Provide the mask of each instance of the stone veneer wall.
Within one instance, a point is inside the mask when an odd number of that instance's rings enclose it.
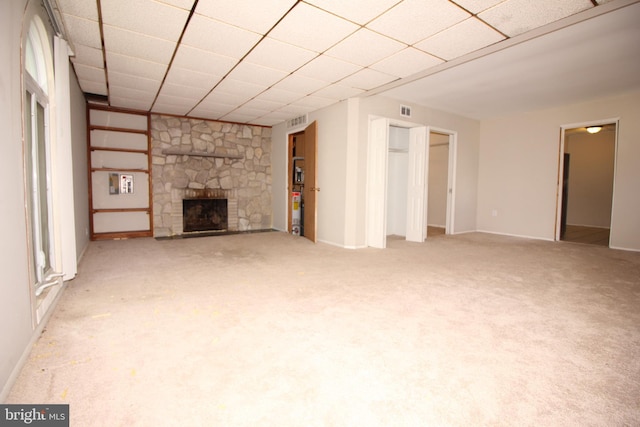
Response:
[[[154,236],[162,237],[182,234],[182,198],[187,197],[226,197],[229,201],[229,231],[240,231],[268,229],[272,226],[271,128],[169,116],[151,115],[152,157],[152,177],[154,220]],[[167,152],[193,153],[189,154],[167,154]],[[230,156],[226,157],[210,157],[211,155]],[[198,156],[194,152],[207,154]]]

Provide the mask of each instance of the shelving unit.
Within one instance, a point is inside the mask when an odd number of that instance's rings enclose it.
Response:
[[[153,222],[151,181],[150,130],[150,116],[146,113],[117,109],[94,105],[88,105],[87,109],[90,219],[90,236],[91,240],[143,237],[153,236]],[[122,180],[126,183],[123,187]]]

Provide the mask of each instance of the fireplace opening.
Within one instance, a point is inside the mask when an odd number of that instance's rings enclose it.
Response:
[[[183,199],[183,232],[206,231],[225,231],[228,227],[228,206],[227,199],[221,198],[199,198],[195,199]]]

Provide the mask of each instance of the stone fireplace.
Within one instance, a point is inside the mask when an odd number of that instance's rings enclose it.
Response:
[[[271,128],[159,115],[151,115],[152,159],[152,177],[154,212],[154,237],[173,236],[204,231],[199,228],[212,227],[211,231],[245,231],[271,228]],[[222,200],[226,200],[226,225],[220,220]],[[217,213],[203,213],[203,208],[217,204]],[[185,214],[188,220],[201,221],[200,225],[185,226]],[[189,210],[185,210],[185,205],[193,205]]]

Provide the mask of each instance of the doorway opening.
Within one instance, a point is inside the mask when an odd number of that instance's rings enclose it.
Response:
[[[600,122],[563,126],[561,134],[559,168],[558,205],[556,229],[556,240],[605,246],[609,246],[612,210],[617,140],[617,120],[605,120]]]
[[[321,190],[317,185],[317,123],[314,121],[302,131],[289,134],[288,139],[288,162],[287,183],[288,204],[287,215],[288,231],[292,234],[305,237],[315,243],[317,239],[317,193]]]
[[[455,150],[455,144],[456,134],[447,131],[431,128],[429,139],[429,160],[428,193],[427,232],[427,236],[433,236],[453,233],[453,208],[454,198],[452,197],[454,188]]]
[[[370,122],[367,183],[367,220],[366,229],[368,246],[385,248],[388,236],[400,236],[409,241],[422,242],[427,238],[429,221],[430,165],[430,141],[433,133],[437,144],[447,144],[445,165],[438,165],[439,173],[444,173],[444,192],[439,188],[433,201],[445,212],[439,222],[444,233],[453,233],[453,206],[455,154],[455,133],[416,124],[381,118],[372,118]],[[436,160],[442,161],[441,156],[436,156]]]

